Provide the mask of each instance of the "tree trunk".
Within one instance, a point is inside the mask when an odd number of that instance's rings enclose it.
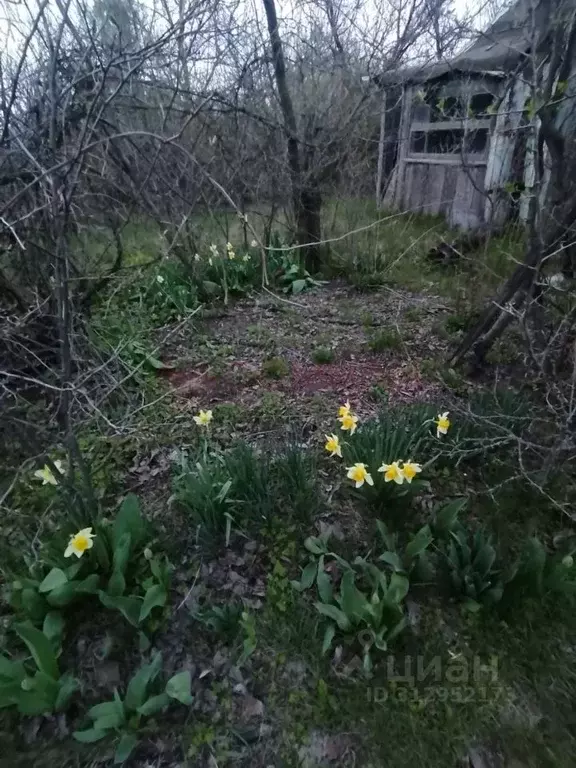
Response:
[[[321,224],[320,220],[321,200],[320,192],[312,174],[307,174],[308,180],[304,178],[302,157],[294,108],[287,83],[285,62],[282,42],[279,34],[275,0],[263,0],[271,44],[275,77],[284,123],[284,130],[287,141],[287,151],[292,191],[292,201],[297,230],[298,244],[319,243],[321,239]],[[304,250],[306,268],[311,272],[317,272],[320,266],[320,245],[311,245]]]

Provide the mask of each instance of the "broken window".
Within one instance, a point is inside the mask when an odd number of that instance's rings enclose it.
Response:
[[[460,152],[462,147],[462,142],[464,134],[464,129],[454,130],[445,130],[432,130],[427,133],[427,152],[437,154],[451,153]]]
[[[426,133],[422,131],[415,131],[411,133],[411,141],[410,148],[411,152],[416,153],[422,153],[426,152]]]
[[[470,117],[477,118],[489,117],[492,113],[491,108],[495,100],[495,96],[491,93],[479,93],[472,95],[470,101],[469,110],[468,112]]]
[[[487,149],[489,132],[487,128],[483,128],[470,131],[466,134],[466,151],[470,153],[482,153]]]
[[[495,94],[482,89],[482,83],[474,84],[452,80],[441,84],[436,84],[415,92],[412,111],[412,130],[410,134],[409,152],[414,154],[451,155],[462,153],[477,155],[485,154],[488,149],[493,106],[496,98]]]

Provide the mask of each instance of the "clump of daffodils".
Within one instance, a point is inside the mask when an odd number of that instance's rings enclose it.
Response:
[[[366,483],[371,486],[373,486],[374,482],[364,463],[356,463],[347,469],[347,477],[355,483],[355,488],[360,488]]]
[[[351,410],[349,401],[342,406],[340,406],[338,420],[340,423],[340,428],[344,431],[349,431],[350,435],[354,434],[358,423],[358,417]]]
[[[450,427],[451,423],[448,417],[449,413],[448,411],[437,415],[437,419],[434,423],[436,424],[437,430],[437,437],[447,434],[448,430]]]
[[[49,466],[47,464],[41,469],[34,471],[34,477],[42,481],[42,485],[51,485],[55,486],[58,485],[58,480]],[[59,476],[64,474],[63,463],[59,460],[52,462]]]
[[[342,458],[342,451],[340,441],[336,434],[326,435],[325,450],[329,452],[331,457],[336,456]]]
[[[93,540],[95,536],[92,532],[92,527],[81,530],[70,538],[70,540],[64,554],[66,558],[74,554],[77,558],[81,558],[85,552],[93,547]]]
[[[230,242],[227,242],[226,247],[227,251],[228,259],[233,260],[237,257],[236,256],[233,246]]]
[[[199,427],[208,428],[213,418],[212,410],[203,410],[201,409],[197,415],[193,416],[194,421]]]
[[[379,473],[383,473],[385,482],[394,482],[400,485],[406,482],[410,484],[416,475],[423,470],[421,465],[410,460],[406,462],[400,460],[394,461],[390,464],[383,463],[378,470]]]

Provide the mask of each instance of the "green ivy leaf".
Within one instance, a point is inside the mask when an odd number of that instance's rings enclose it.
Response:
[[[106,737],[107,731],[94,728],[84,730],[80,731],[76,731],[72,733],[73,738],[79,742],[84,743],[94,743]]]
[[[340,629],[347,632],[351,626],[350,622],[345,614],[335,606],[317,602],[316,601],[315,606],[319,613],[335,621]]]
[[[42,581],[38,588],[39,592],[42,593],[50,592],[55,589],[67,583],[68,579],[64,571],[58,568],[53,568]]]
[[[323,640],[322,649],[322,654],[326,654],[329,650],[332,644],[335,634],[336,630],[336,626],[333,624],[329,624],[326,629]]]
[[[169,705],[171,698],[165,693],[163,693],[149,698],[143,705],[138,708],[138,713],[144,716],[149,716],[163,709]]]
[[[120,507],[114,522],[113,531],[113,550],[116,551],[124,534],[128,533],[131,537],[131,544],[135,549],[145,536],[145,524],[141,514],[138,497],[134,494],[128,494],[123,501]]]
[[[27,646],[30,651],[39,670],[53,680],[58,680],[59,676],[59,671],[56,657],[52,649],[50,641],[41,631],[30,625],[26,624],[15,624],[14,629]]]
[[[101,590],[98,594],[103,605],[108,608],[120,611],[129,623],[136,627],[138,626],[141,607],[142,603],[142,599],[137,597],[110,596],[105,592]]]
[[[165,605],[167,598],[167,592],[161,585],[155,584],[146,591],[139,615],[139,622],[144,621],[155,607],[162,607]]]
[[[123,733],[114,753],[114,764],[122,764],[127,760],[138,743],[138,739],[134,734],[128,733]]]
[[[189,670],[187,670],[176,674],[168,680],[165,691],[168,696],[177,700],[183,704],[190,705],[193,700],[191,693],[191,674]]]
[[[137,711],[144,701],[147,687],[158,675],[162,666],[162,657],[161,653],[156,653],[150,663],[141,667],[132,678],[126,690],[125,703],[126,709],[130,712]]]

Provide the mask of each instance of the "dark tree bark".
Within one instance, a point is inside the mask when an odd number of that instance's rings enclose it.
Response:
[[[305,249],[306,268],[311,272],[316,272],[320,269],[321,255],[321,248],[319,244],[321,240],[321,195],[318,183],[310,167],[311,163],[309,158],[303,156],[298,135],[298,129],[291,96],[287,83],[285,59],[278,27],[275,0],[263,0],[271,44],[276,84],[283,116],[292,191],[293,206],[296,223],[298,245],[312,244]]]

